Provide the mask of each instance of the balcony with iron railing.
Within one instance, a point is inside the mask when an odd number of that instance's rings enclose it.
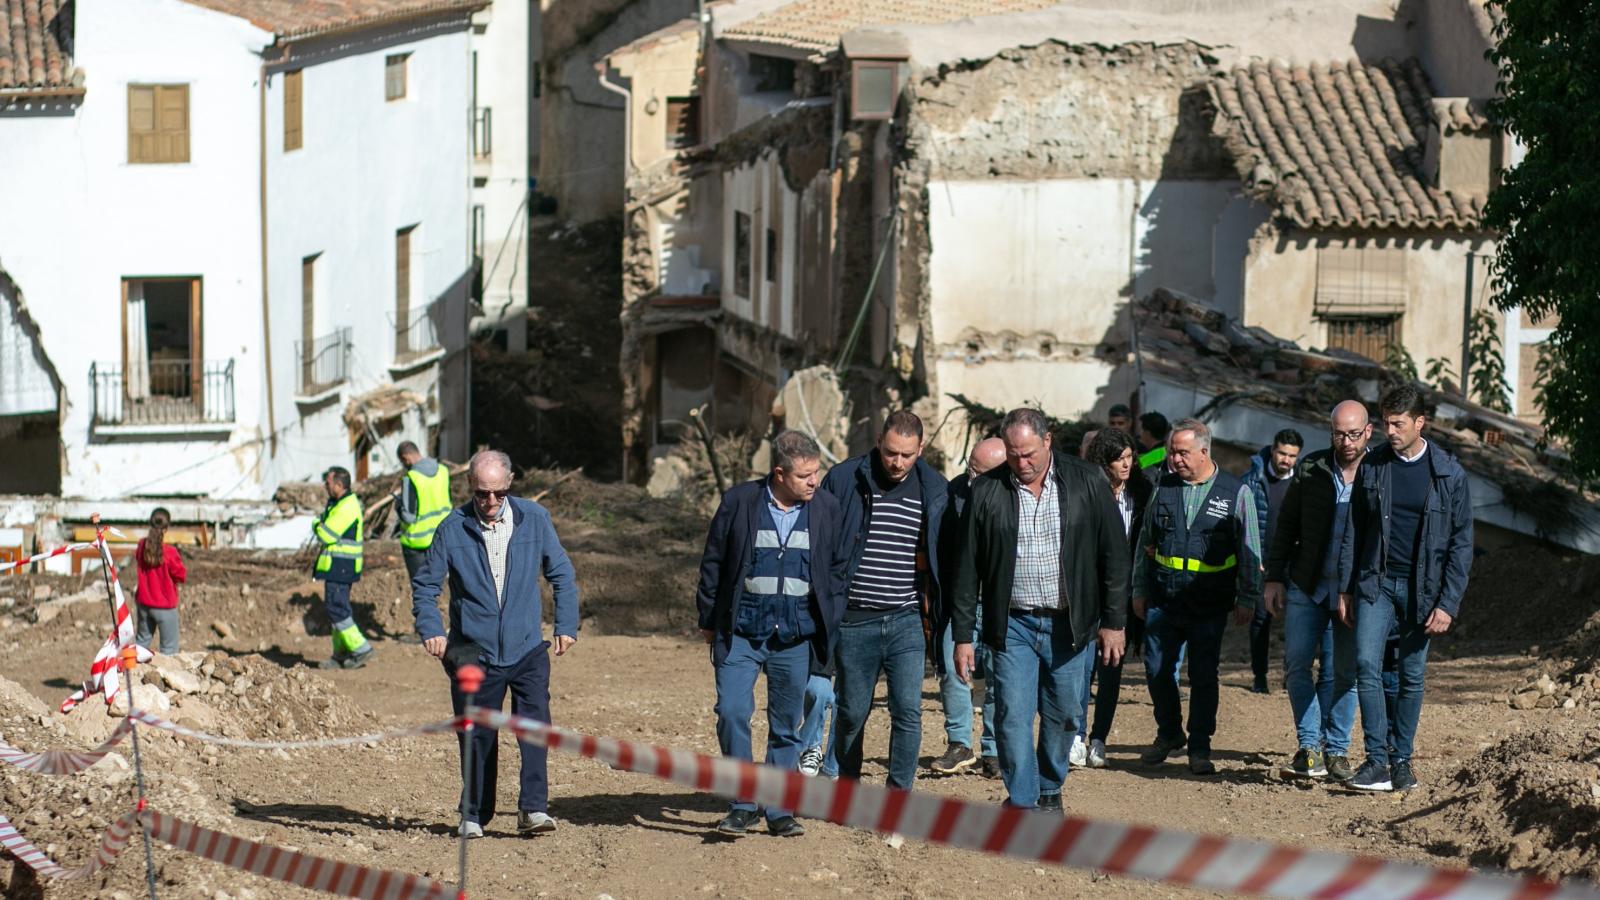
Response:
[[[219,431],[218,426],[231,426],[235,420],[234,393],[234,361],[230,359],[204,362],[198,366],[190,360],[162,360],[142,362],[130,367],[104,363],[91,363],[89,374],[91,393],[92,427],[103,434],[120,430],[181,433]]]
[[[444,307],[437,302],[410,311],[396,320],[394,360],[391,369],[413,369],[428,364],[442,355],[438,318]]]
[[[318,398],[334,389],[348,379],[351,342],[351,329],[347,327],[317,338],[309,343],[302,341],[296,341],[296,358],[299,364],[298,398]]]

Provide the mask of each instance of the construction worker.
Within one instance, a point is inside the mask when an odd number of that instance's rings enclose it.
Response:
[[[452,510],[449,470],[434,459],[423,457],[414,442],[404,441],[397,447],[397,455],[405,470],[400,491],[393,496],[398,519],[397,528],[408,576],[415,577],[437,529]]]
[[[359,668],[366,664],[374,650],[353,620],[353,612],[350,599],[351,585],[360,579],[363,560],[363,510],[360,500],[352,491],[352,481],[349,471],[341,467],[333,467],[324,472],[323,481],[329,499],[323,513],[313,525],[313,534],[323,546],[315,565],[314,578],[324,582],[325,609],[332,628],[333,656],[319,665],[322,669]]]

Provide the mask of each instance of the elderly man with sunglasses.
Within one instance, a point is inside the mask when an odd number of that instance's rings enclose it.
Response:
[[[512,695],[511,713],[549,723],[549,647],[560,657],[575,643],[579,622],[578,592],[573,567],[560,543],[547,511],[535,502],[511,496],[511,461],[503,451],[483,450],[473,456],[468,466],[473,498],[444,519],[412,581],[415,626],[427,653],[442,661],[451,684],[453,711],[460,715],[467,700],[455,684],[455,671],[471,663],[485,672],[474,702],[481,707],[500,709],[508,689]],[[480,726],[473,731],[472,768],[464,788],[461,834],[480,838],[495,809],[498,732]],[[557,823],[549,814],[546,749],[522,743],[517,833],[536,834],[554,831]],[[543,638],[539,574],[552,586],[555,605],[553,642]],[[437,601],[446,578],[450,585],[448,634],[442,622]]]

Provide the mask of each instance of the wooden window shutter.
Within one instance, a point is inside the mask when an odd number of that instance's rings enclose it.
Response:
[[[155,88],[151,86],[130,85],[128,89],[128,163],[154,163],[156,122],[155,109]]]
[[[385,97],[387,101],[392,101],[405,98],[407,94],[407,63],[410,54],[396,54],[385,57]]]
[[[409,352],[411,260],[411,242],[412,228],[405,228],[396,232],[396,356]]]
[[[283,115],[284,119],[284,131],[283,148],[285,152],[301,149],[303,145],[302,116],[302,69],[284,73]]]
[[[157,121],[161,162],[189,162],[189,96],[188,85],[164,85],[157,88]]]

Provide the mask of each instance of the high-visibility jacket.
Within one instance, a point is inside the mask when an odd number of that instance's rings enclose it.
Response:
[[[341,582],[354,582],[360,580],[363,558],[363,509],[359,499],[353,492],[346,494],[338,500],[329,502],[322,515],[313,525],[314,534],[323,546],[315,565],[314,579]]]
[[[1162,477],[1147,515],[1155,516],[1157,543],[1152,559],[1155,564],[1150,598],[1158,607],[1177,604],[1199,612],[1226,611],[1234,607],[1237,594],[1238,554],[1246,541],[1236,508],[1241,485],[1236,477],[1219,469],[1202,507],[1191,525],[1188,521],[1183,500],[1184,482],[1180,476],[1170,473]]]
[[[1138,460],[1138,464],[1141,470],[1148,469],[1153,466],[1159,465],[1165,461],[1167,451],[1165,445],[1159,445],[1139,456]]]
[[[431,476],[422,474],[414,467],[405,473],[415,492],[417,503],[414,521],[403,524],[400,541],[403,547],[414,550],[425,550],[431,545],[434,533],[451,511],[450,481],[448,469],[441,464]]]

